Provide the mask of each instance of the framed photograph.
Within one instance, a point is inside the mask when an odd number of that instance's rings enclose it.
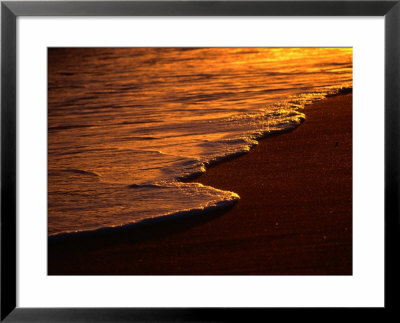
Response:
[[[1,128],[2,148],[1,185],[1,321],[79,321],[240,321],[271,308],[378,308],[387,312],[396,309],[394,292],[399,287],[397,258],[399,242],[398,171],[400,2],[394,1],[41,1],[3,1],[1,7]]]

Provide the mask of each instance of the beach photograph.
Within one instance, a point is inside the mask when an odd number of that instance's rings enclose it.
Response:
[[[47,48],[48,76],[48,98],[47,261],[47,275],[353,275],[352,195],[353,48],[303,47],[256,48],[252,47],[209,48],[173,47],[96,48]]]

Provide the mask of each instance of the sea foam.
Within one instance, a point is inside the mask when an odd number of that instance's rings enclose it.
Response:
[[[193,183],[186,183],[181,181],[198,176],[214,164],[246,153],[262,138],[293,130],[306,120],[307,105],[349,88],[352,83],[351,49],[200,49],[187,50],[173,49],[67,49],[50,52],[49,78],[48,189],[48,232],[51,237],[63,234],[120,228],[158,219],[199,214],[231,206],[241,198],[235,193]]]

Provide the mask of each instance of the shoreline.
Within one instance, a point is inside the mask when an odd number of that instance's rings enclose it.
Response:
[[[150,275],[247,274],[265,275],[276,274],[280,275],[323,274],[350,275],[352,271],[352,233],[351,196],[352,182],[351,93],[327,98],[305,107],[306,122],[290,132],[264,138],[246,154],[213,165],[203,174],[185,182],[196,182],[237,193],[242,198],[229,209],[198,216],[167,220],[135,228],[59,241],[49,241],[49,274],[61,275],[78,274],[82,275],[111,274],[127,275],[134,274]]]

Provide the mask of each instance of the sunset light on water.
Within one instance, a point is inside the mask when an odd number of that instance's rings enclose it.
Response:
[[[183,180],[203,173],[210,165],[247,152],[263,137],[293,130],[307,119],[307,104],[320,100],[343,89],[352,88],[352,48],[49,48],[48,56],[48,234],[52,236],[57,234],[117,227],[167,216],[196,214],[230,206],[240,198],[237,193]]]

